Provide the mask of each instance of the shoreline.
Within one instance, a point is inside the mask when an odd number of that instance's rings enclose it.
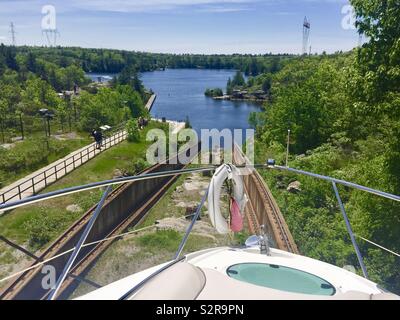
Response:
[[[249,98],[234,98],[230,96],[221,96],[217,97],[209,97],[215,100],[222,101],[220,100],[233,101],[242,101],[259,102],[265,102],[269,100],[265,99]]]

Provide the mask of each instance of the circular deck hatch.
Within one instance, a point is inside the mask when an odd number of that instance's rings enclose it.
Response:
[[[245,263],[233,265],[227,269],[227,274],[234,279],[260,286],[283,291],[305,294],[331,296],[335,294],[336,290],[330,283],[321,278],[309,273],[295,269],[277,265],[258,263]]]

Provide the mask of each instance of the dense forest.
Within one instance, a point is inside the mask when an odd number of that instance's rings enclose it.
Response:
[[[235,69],[240,70],[247,75],[256,75],[267,72],[274,72],[280,68],[282,62],[292,57],[289,55],[274,55],[270,54],[262,55],[218,55],[166,54],[136,52],[106,49],[89,49],[69,47],[45,48],[47,47],[18,47],[16,52],[26,55],[40,56],[40,58],[53,63],[61,67],[67,67],[73,65],[81,67],[86,72],[117,73],[122,71],[127,65],[136,67],[136,71],[141,72],[167,68],[181,68],[228,69]]]
[[[264,112],[251,115],[250,121],[257,131],[257,161],[264,161],[268,158],[276,158],[279,164],[284,164],[288,129],[291,129],[290,166],[347,180],[394,194],[400,195],[400,8],[396,1],[364,0],[352,0],[357,16],[358,31],[368,37],[368,42],[361,47],[347,54],[325,55],[292,59],[276,74],[263,74],[251,80],[253,86],[261,86],[265,79],[270,79],[271,102],[266,103]],[[265,176],[273,190],[301,252],[307,255],[339,266],[352,265],[361,271],[334,194],[330,184],[310,178],[281,173],[265,172]],[[392,291],[400,294],[400,259],[364,241],[360,236],[400,253],[400,203],[341,187],[340,192],[344,201],[369,274],[370,278]],[[301,183],[301,192],[294,194],[286,191],[288,184],[297,180]]]

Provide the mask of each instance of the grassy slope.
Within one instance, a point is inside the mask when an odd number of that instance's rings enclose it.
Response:
[[[33,249],[38,249],[43,247],[60,234],[89,208],[97,202],[101,195],[101,190],[93,190],[46,201],[41,203],[31,205],[14,210],[5,215],[0,218],[0,234],[5,236],[20,244],[27,244],[32,237],[32,233],[38,234],[42,234],[44,241],[35,244],[31,243]],[[109,179],[113,177],[114,170],[129,167],[134,161],[145,157],[146,149],[149,143],[144,141],[147,130],[160,125],[151,123],[141,134],[141,141],[137,143],[130,143],[126,141],[106,151],[87,163],[77,169],[49,187],[43,192],[47,192],[72,186],[82,184]],[[77,204],[82,210],[76,213],[72,213],[66,210],[66,207],[71,204]]]
[[[87,145],[94,141],[86,134],[77,133],[76,139],[69,139],[62,141],[58,141],[52,137],[49,142],[51,146],[57,145],[61,147],[53,148],[45,161],[38,161],[31,167],[20,170],[17,172],[0,169],[0,173],[2,178],[1,183],[2,187],[4,187],[45,166],[57,160],[66,156],[70,153]],[[42,148],[46,150],[46,145],[41,141],[43,134],[36,134],[21,142],[17,143],[11,151],[19,155],[26,157],[32,157],[32,150]]]

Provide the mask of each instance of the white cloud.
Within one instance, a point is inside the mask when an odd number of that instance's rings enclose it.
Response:
[[[250,11],[253,10],[249,7],[237,6],[239,7],[231,7],[213,6],[207,6],[207,7],[197,10],[198,12],[211,13],[224,13],[235,12]]]
[[[159,11],[169,10],[182,7],[212,5],[218,5],[221,7],[215,8],[213,12],[228,12],[244,10],[244,7],[234,7],[234,5],[239,5],[257,2],[261,0],[117,0],[113,1],[105,0],[86,0],[88,1],[73,0],[73,6],[77,8],[102,11],[125,12],[136,12]],[[224,8],[223,5],[231,5],[228,7]],[[211,12],[214,8],[208,8]]]

